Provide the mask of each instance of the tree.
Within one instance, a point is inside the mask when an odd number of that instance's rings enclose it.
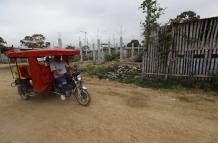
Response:
[[[31,36],[25,36],[23,40],[20,41],[21,45],[27,46],[29,48],[46,48],[50,46],[50,42],[48,42],[44,41],[46,40],[45,36],[41,34],[34,34]]]
[[[181,23],[190,21],[198,19],[200,19],[200,15],[198,15],[193,11],[185,11],[180,14],[174,19],[170,19],[170,23],[173,24]]]
[[[6,42],[1,36],[0,38],[0,53],[2,53],[8,49],[3,45],[7,43]]]
[[[5,44],[6,43],[2,37],[0,37],[0,45]]]
[[[146,13],[146,18],[144,24],[143,22],[144,29],[144,33],[143,33],[145,38],[145,42],[144,45],[145,49],[148,49],[151,42],[151,37],[152,31],[154,31],[158,25],[157,21],[163,13],[164,9],[160,7],[158,3],[157,4],[157,0],[144,0],[141,5],[140,7],[143,11],[143,13]]]
[[[67,45],[66,48],[66,49],[70,49],[74,50],[75,48],[75,47],[71,45]]]
[[[138,40],[131,40],[131,42],[127,44],[127,47],[132,47],[133,42],[134,43],[134,47],[140,47],[141,46]]]

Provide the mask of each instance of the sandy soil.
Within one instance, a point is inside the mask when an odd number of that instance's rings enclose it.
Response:
[[[189,90],[168,90],[146,89],[140,88],[133,85],[127,85],[109,81],[95,79],[86,77],[86,82],[92,97],[92,104],[88,107],[81,107],[72,96],[66,102],[62,102],[57,95],[50,95],[48,94],[35,96],[30,101],[22,101],[17,94],[16,88],[11,88],[10,83],[12,80],[9,70],[4,68],[0,70],[0,143],[68,143],[72,142],[77,143],[110,143],[114,142],[119,143],[173,143],[218,143],[218,96],[212,92],[204,92],[196,90],[193,91]]]

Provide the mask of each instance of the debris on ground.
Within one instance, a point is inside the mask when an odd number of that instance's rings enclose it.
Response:
[[[131,65],[119,65],[117,70],[114,72],[108,72],[106,75],[107,78],[113,80],[115,80],[124,75],[134,74],[141,73],[141,68],[137,66]]]

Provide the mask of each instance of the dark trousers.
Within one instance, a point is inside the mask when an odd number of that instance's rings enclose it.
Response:
[[[58,77],[54,79],[57,80],[60,86],[60,89],[61,95],[65,95],[66,97],[66,90],[68,82],[70,78],[70,74],[68,73],[63,74],[65,75]]]

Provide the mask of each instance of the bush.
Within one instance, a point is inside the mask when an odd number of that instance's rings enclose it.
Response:
[[[118,60],[120,58],[120,54],[118,53],[119,54],[106,55],[105,58],[106,63],[107,62],[115,60]]]
[[[83,59],[84,61],[93,60],[93,56],[89,54],[86,56],[84,55]]]
[[[80,60],[80,56],[73,56],[71,59],[72,62],[79,62]]]
[[[137,62],[142,62],[143,54],[144,53],[140,53],[135,57],[134,61]]]
[[[106,78],[106,75],[108,71],[106,69],[102,68],[97,68],[91,67],[87,69],[88,74],[97,76],[97,77],[101,79]]]
[[[218,79],[212,81],[208,81],[190,80],[175,80],[171,79],[167,80],[162,80],[158,79],[150,80],[143,79],[141,76],[136,73],[124,73],[126,74],[122,74],[113,79],[112,77],[112,80],[120,81],[118,82],[129,84],[134,84],[141,87],[145,88],[168,89],[179,89],[183,88],[192,89],[201,89],[206,91],[210,90],[217,91],[218,89]],[[118,69],[119,65],[118,64],[114,64],[106,68],[104,67],[99,67],[95,68],[94,66],[90,65],[89,64],[86,68],[86,72],[91,75],[94,75],[101,79],[111,79],[109,76],[111,72],[115,74]]]

